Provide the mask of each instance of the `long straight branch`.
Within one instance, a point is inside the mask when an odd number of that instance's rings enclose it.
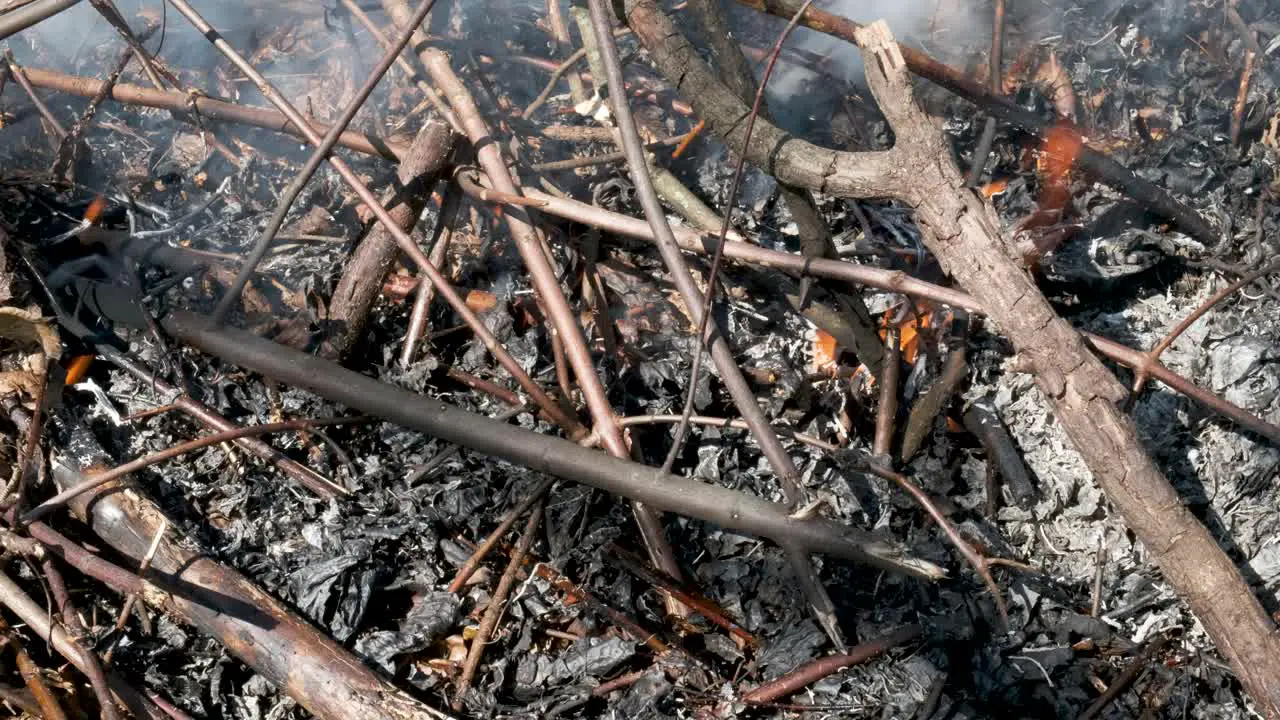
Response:
[[[712,358],[739,411],[752,428],[752,432],[775,471],[789,501],[798,502],[798,472],[768,422],[744,376],[735,361],[730,348],[714,322],[706,317],[708,309],[683,257],[648,174],[642,144],[627,102],[616,47],[601,0],[591,0],[592,15],[601,15],[606,19],[595,18],[597,39],[603,51],[611,89],[610,96],[638,197],[663,260],[695,322],[705,325]]]
[[[730,529],[794,544],[807,552],[830,554],[929,579],[943,576],[938,567],[905,554],[897,542],[826,520],[791,517],[789,507],[732,490],[668,474],[621,458],[606,455],[561,438],[544,435],[455,408],[443,402],[395,387],[238,329],[213,327],[206,317],[176,312],[161,321],[165,330],[181,342],[249,370],[314,393],[332,401],[494,457],[645,503],[655,509],[678,513]]]

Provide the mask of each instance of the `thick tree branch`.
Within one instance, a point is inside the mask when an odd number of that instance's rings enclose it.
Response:
[[[1107,496],[1202,623],[1265,716],[1280,719],[1280,636],[1236,567],[1189,510],[1139,442],[1134,425],[1120,409],[1125,389],[1088,349],[1082,337],[1055,312],[1017,260],[990,204],[968,189],[938,126],[914,101],[906,60],[885,24],[880,21],[857,32],[870,85],[896,136],[895,148],[883,153],[835,153],[767,131],[757,137],[771,139],[747,151],[768,158],[781,179],[849,197],[886,196],[898,198],[914,208],[928,247],[951,275],[970,291],[1033,367],[1038,385],[1054,409],[1054,413]],[[719,82],[653,0],[628,0],[626,8],[633,30],[652,54],[661,71],[691,99],[708,124],[737,149],[741,144],[739,104]]]

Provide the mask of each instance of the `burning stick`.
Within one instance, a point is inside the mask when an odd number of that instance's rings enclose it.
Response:
[[[885,337],[886,355],[880,378],[880,389],[875,420],[875,429],[872,452],[876,459],[888,466],[891,459],[891,449],[898,406],[899,378],[901,362],[901,345],[898,329],[894,326],[890,326]]]
[[[1247,103],[1255,62],[1257,56],[1252,49],[1246,49],[1244,63],[1230,124],[1230,138],[1233,146],[1239,147],[1245,108]]]
[[[726,242],[725,256],[738,262],[783,270],[798,274],[806,272],[858,285],[864,285],[933,301],[983,315],[987,314],[976,298],[961,291],[928,283],[902,273],[847,262],[822,259],[810,260],[743,242]],[[1243,427],[1280,443],[1280,427],[1266,421],[1196,385],[1159,363],[1149,363],[1141,352],[1091,333],[1082,333],[1095,351],[1107,358],[1132,368],[1146,367],[1150,376]],[[652,232],[645,222],[580,202],[528,189],[526,195],[548,201],[543,211],[609,230],[623,236],[654,242]],[[682,250],[703,254],[713,254],[716,243],[714,238],[683,227],[673,230]]]
[[[1079,167],[1104,183],[1128,195],[1157,214],[1173,221],[1185,232],[1200,241],[1211,244],[1217,242],[1217,233],[1200,215],[1172,197],[1166,191],[1139,177],[1104,153],[1085,146],[1080,154]],[[1011,100],[994,94],[986,87],[910,46],[899,45],[899,51],[908,70],[970,101],[999,118],[1042,136],[1049,126],[1034,113],[1023,109]],[[856,34],[863,25],[811,6],[802,16],[801,22],[810,28],[857,44]],[[800,0],[737,0],[743,5],[784,18],[790,18],[800,5]],[[638,4],[633,0],[627,0],[628,9]],[[778,157],[779,171],[784,158]]]

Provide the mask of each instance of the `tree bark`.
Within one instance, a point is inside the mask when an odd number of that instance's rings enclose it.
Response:
[[[330,301],[329,318],[339,324],[334,335],[324,346],[323,355],[333,358],[345,358],[356,345],[362,335],[371,310],[386,276],[400,252],[395,238],[380,224],[376,224],[359,244],[346,266]],[[411,230],[424,208],[437,178],[448,160],[456,137],[442,119],[431,119],[420,129],[407,153],[401,160],[395,185],[384,197],[384,205],[392,217],[403,230]]]
[[[194,550],[191,542],[177,539],[171,523],[152,558],[148,578],[155,578],[154,591],[141,593],[142,599],[221,642],[228,651],[285,692],[316,717],[328,720],[439,720],[450,716],[424,705],[388,683],[349,652],[310,625],[239,572]],[[75,497],[69,504],[73,512],[119,553],[137,563],[147,554],[153,537],[163,530],[163,513],[153,502],[124,483],[113,482]],[[76,483],[81,476],[75,470],[100,466],[106,456],[86,427],[74,426],[68,452],[54,464],[54,478],[61,490]]]

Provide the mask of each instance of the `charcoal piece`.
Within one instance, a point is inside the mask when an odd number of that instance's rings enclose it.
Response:
[[[779,635],[768,642],[760,656],[759,661],[765,679],[772,679],[792,670],[815,657],[820,647],[827,642],[826,636],[813,621],[805,619],[787,628]]]
[[[289,576],[297,605],[312,620],[329,631],[339,642],[344,642],[354,634],[366,611],[376,575],[374,568],[362,566],[363,556],[347,554],[305,566]]]
[[[631,718],[638,720],[664,720],[672,716],[663,713],[658,707],[658,703],[672,691],[673,687],[661,671],[654,670],[647,673],[628,689],[615,706],[614,717]]]
[[[561,684],[567,681],[580,679],[584,677],[599,677],[609,673],[613,668],[635,655],[635,642],[614,637],[605,639],[593,638],[585,638],[576,642],[565,652],[551,663],[547,680],[554,684]]]

